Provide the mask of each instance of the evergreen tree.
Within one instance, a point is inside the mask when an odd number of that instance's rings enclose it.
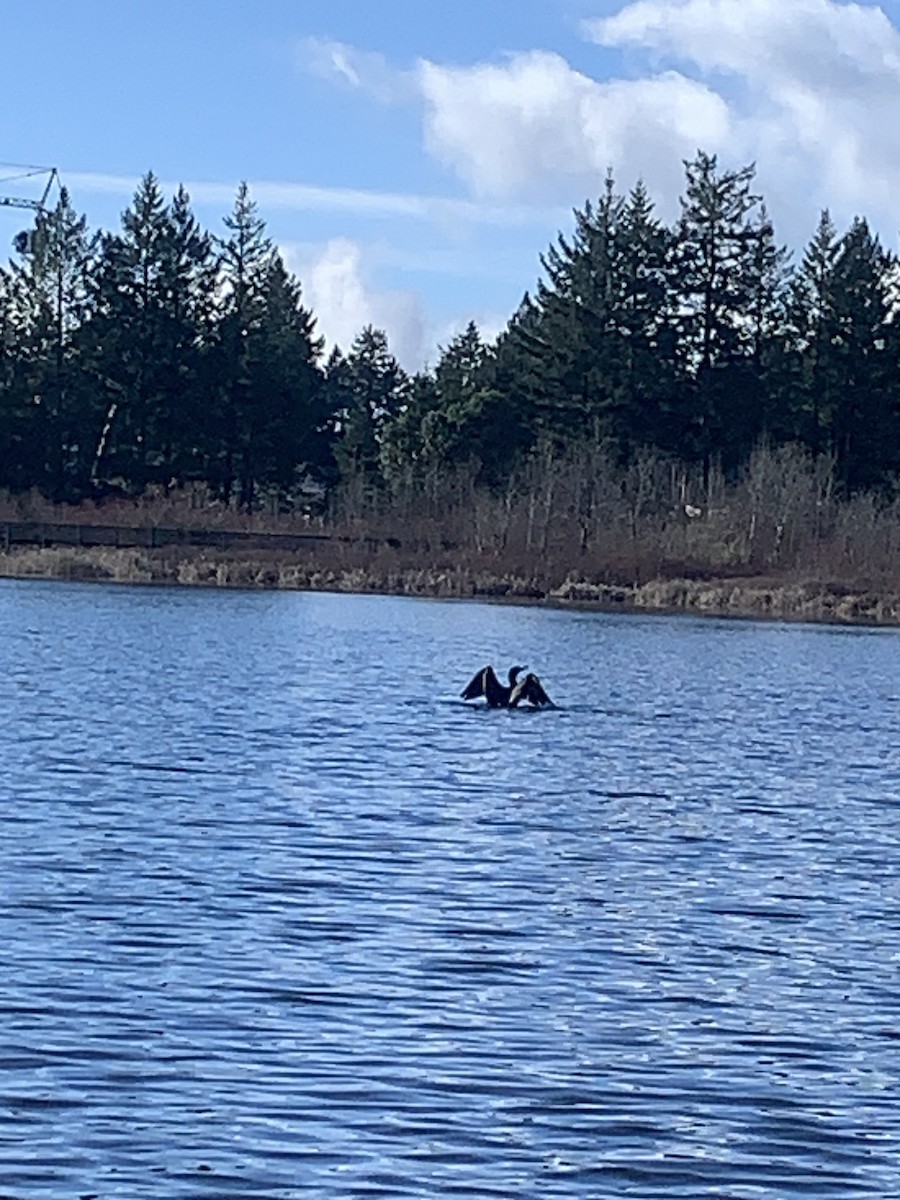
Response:
[[[208,413],[210,388],[209,349],[212,341],[217,269],[210,236],[199,228],[184,188],[179,188],[171,204],[166,204],[154,175],[149,172],[139,184],[131,207],[123,215],[121,233],[104,236],[95,274],[90,317],[84,331],[84,343],[104,417],[92,474],[98,482],[116,479],[137,493],[150,483],[168,486],[204,476],[210,454]]]
[[[55,210],[38,212],[31,236],[23,241],[20,261],[7,276],[4,303],[7,350],[12,336],[16,361],[10,376],[17,439],[19,443],[19,482],[28,486],[37,486],[58,500],[78,499],[83,494],[89,470],[91,427],[96,416],[84,373],[78,335],[85,315],[92,244],[85,219],[73,210],[67,189],[62,188]]]
[[[587,438],[610,441],[624,458],[643,445],[668,446],[676,435],[673,422],[682,373],[672,303],[672,235],[655,216],[645,188],[639,183],[626,199],[616,194],[611,176],[599,203],[575,213],[575,231],[570,240],[562,236],[541,259],[545,274],[534,301],[527,300],[508,332],[514,360],[513,378],[533,432],[563,442]]]
[[[335,455],[342,482],[353,480],[367,489],[379,488],[384,481],[382,466],[382,448],[388,429],[401,412],[408,393],[409,379],[389,350],[386,333],[367,325],[354,342],[349,354],[333,353],[328,365],[327,376],[336,434]]]
[[[380,452],[381,469],[388,484],[396,491],[415,491],[428,485],[446,465],[441,459],[442,442],[433,436],[432,425],[440,407],[440,400],[433,371],[423,370],[411,376],[402,402],[394,418],[383,431]]]
[[[795,385],[796,405],[800,416],[799,433],[815,453],[828,452],[835,456],[839,477],[849,489],[881,484],[900,467],[900,433],[894,383],[898,351],[891,288],[897,260],[885,252],[864,219],[856,219],[846,234],[839,238],[826,210],[793,281],[789,318],[797,364]]]
[[[446,348],[442,348],[433,378],[433,404],[422,420],[421,431],[422,448],[428,461],[450,467],[473,461],[483,464],[491,459],[496,452],[493,436],[488,432],[492,424],[490,415],[495,405],[495,397],[489,388],[487,369],[490,353],[474,321],[470,321],[464,331],[454,337]]]
[[[139,492],[152,480],[160,478],[160,411],[165,402],[164,314],[162,273],[170,226],[168,210],[155,176],[150,171],[140,182],[130,208],[123,213],[121,233],[103,236],[94,282],[91,319],[86,331],[86,342],[99,395],[104,399],[106,437],[98,448],[95,476],[102,480],[116,480],[134,492]]]
[[[614,383],[617,418],[609,433],[628,454],[641,447],[673,448],[677,443],[678,397],[684,385],[684,366],[679,353],[672,288],[674,242],[672,234],[654,215],[653,205],[643,184],[639,182],[626,199],[616,231],[616,330],[621,346]]]
[[[729,372],[734,390],[730,403],[724,405],[723,418],[727,424],[720,451],[724,460],[734,466],[740,465],[749,458],[755,446],[764,440],[771,444],[782,444],[796,440],[796,414],[792,400],[792,373],[794,368],[787,333],[787,317],[790,277],[789,251],[777,242],[765,205],[761,204],[752,228],[756,236],[750,243],[751,254],[746,266],[749,309],[747,335],[741,358],[731,364]]]
[[[826,211],[799,265],[792,272],[753,184],[753,167],[727,171],[702,151],[688,164],[680,221],[670,229],[659,220],[642,183],[621,197],[610,176],[599,200],[574,213],[573,232],[560,235],[541,258],[542,276],[493,345],[487,345],[473,322],[440,351],[436,367],[409,379],[392,356],[384,332],[367,326],[346,355],[336,350],[323,371],[314,317],[267,234],[246,186],[241,184],[220,240],[200,229],[183,188],[167,203],[152,172],[143,178],[117,232],[93,239],[63,188],[55,210],[39,213],[31,232],[16,241],[18,259],[0,271],[0,485],[19,491],[35,486],[58,500],[76,500],[111,483],[138,494],[146,486],[206,480],[225,498],[251,509],[265,497],[297,497],[307,479],[353,483],[372,496],[388,484],[412,498],[463,466],[482,484],[503,486],[538,443],[550,453],[600,441],[620,463],[639,459],[643,447],[735,472],[763,436],[775,443],[797,440],[834,458],[846,490],[888,486],[900,476],[900,323],[896,318],[897,262],[860,217],[839,237]]]
[[[760,197],[751,191],[755,170],[752,166],[730,171],[719,171],[716,157],[700,152],[693,161],[686,163],[686,187],[677,234],[677,305],[680,316],[680,340],[694,375],[692,402],[685,416],[685,436],[680,455],[699,458],[708,466],[714,454],[733,467],[744,458],[763,430],[763,416],[760,393],[753,366],[756,337],[766,317],[759,307],[767,292],[761,273],[771,270],[772,258],[760,248],[771,240],[771,228],[760,212]]]
[[[224,292],[217,319],[216,373],[217,407],[211,414],[215,445],[209,472],[225,500],[235,496],[242,507],[252,510],[262,487],[284,496],[295,492],[308,476],[321,475],[328,465],[329,451],[326,435],[327,406],[319,360],[323,342],[315,333],[313,315],[303,306],[300,285],[287,271],[267,234],[246,184],[241,184],[231,213],[224,221],[229,235],[220,241],[220,277]]]
[[[22,314],[17,299],[13,272],[0,268],[0,486],[19,493],[44,483],[45,449],[43,442],[39,408],[34,404],[35,394],[29,386],[29,362]]]
[[[331,462],[327,430],[328,409],[324,381],[318,362],[324,342],[315,332],[315,318],[303,304],[300,283],[287,272],[279,255],[270,260],[264,285],[261,318],[249,329],[246,343],[248,387],[244,397],[247,403],[243,413],[240,467],[240,501],[246,508],[252,507],[260,484],[284,496],[299,496],[305,481],[321,478]]]
[[[214,339],[217,268],[210,235],[201,229],[191,209],[189,196],[183,187],[179,187],[169,208],[160,250],[159,291],[159,394],[149,435],[158,477],[164,483],[204,478],[213,448],[209,436],[209,416],[216,399],[210,383],[209,360]]]
[[[843,239],[835,266],[835,338],[832,351],[837,360],[839,386],[827,416],[831,443],[840,475],[850,489],[874,487],[900,466],[900,448],[893,390],[896,385],[890,350],[895,344],[889,281],[896,266],[895,257],[886,253],[864,219],[857,218]]]
[[[474,455],[461,447],[459,458],[474,457],[480,464],[479,480],[492,486],[505,484],[514,468],[532,449],[540,435],[539,410],[546,398],[542,388],[542,365],[552,354],[551,344],[544,334],[542,312],[527,292],[505,329],[499,336],[484,364],[484,380],[473,415],[477,420],[468,427],[478,432]]]
[[[795,350],[794,390],[798,435],[816,455],[829,447],[827,427],[839,390],[837,364],[833,351],[837,334],[836,295],[836,266],[840,250],[839,239],[828,210],[823,210],[816,231],[791,282],[786,324]]]
[[[564,441],[589,435],[613,436],[618,426],[621,398],[615,386],[623,371],[623,344],[617,328],[624,285],[621,277],[618,235],[624,204],[610,176],[597,206],[588,201],[583,210],[575,211],[575,230],[570,240],[561,234],[540,260],[546,277],[539,281],[535,299],[536,329],[520,324],[512,335],[518,338],[527,370],[522,388],[534,415],[536,433]]]
[[[223,498],[230,501],[241,477],[239,502],[247,507],[251,502],[256,480],[253,440],[261,425],[255,407],[258,391],[254,386],[253,366],[258,363],[259,335],[265,315],[265,292],[275,258],[275,250],[245,182],[239,187],[232,212],[223,220],[229,236],[220,240],[220,275],[224,290],[217,326],[216,380],[218,395],[218,411],[212,414],[217,447],[209,470]]]

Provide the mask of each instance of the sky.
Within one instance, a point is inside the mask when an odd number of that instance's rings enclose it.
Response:
[[[411,371],[436,361],[440,349],[473,319],[489,338],[501,330],[540,274],[540,254],[572,224],[572,212],[598,196],[610,168],[621,192],[643,179],[665,220],[678,216],[684,161],[704,149],[727,168],[756,163],[758,181],[781,240],[801,252],[825,206],[840,229],[864,214],[890,249],[900,249],[900,0],[522,0],[101,0],[0,0],[0,51],[5,89],[0,114],[0,196],[39,196],[46,175],[17,180],[15,163],[54,167],[92,229],[116,230],[141,176],[152,169],[169,196],[184,183],[203,227],[217,234],[244,180],[330,346],[348,347],[366,323],[385,329],[396,357]],[[28,212],[0,206],[0,256],[11,255],[13,234],[29,224]]]

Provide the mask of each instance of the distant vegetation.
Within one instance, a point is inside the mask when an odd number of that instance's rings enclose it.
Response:
[[[658,573],[790,569],[887,577],[900,547],[900,339],[897,262],[860,217],[840,233],[825,212],[807,248],[794,263],[778,243],[750,169],[726,170],[702,152],[687,167],[680,219],[671,226],[658,219],[643,185],[619,196],[613,180],[541,257],[542,275],[494,343],[486,343],[474,323],[442,349],[433,368],[408,376],[392,356],[385,333],[367,326],[350,347],[325,357],[313,314],[270,240],[245,185],[218,238],[200,228],[183,189],[167,202],[152,173],[143,178],[117,232],[91,233],[64,189],[55,210],[41,215],[0,279],[0,486],[11,496],[81,506],[151,497],[158,506],[189,496],[196,515],[280,513],[403,534],[529,575],[645,581]]]

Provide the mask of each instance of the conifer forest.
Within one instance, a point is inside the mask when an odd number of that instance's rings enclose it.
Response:
[[[755,461],[827,478],[828,497],[891,506],[900,476],[900,337],[897,260],[861,217],[839,230],[824,211],[805,248],[791,255],[779,243],[750,167],[723,170],[714,157],[701,153],[686,165],[679,219],[664,223],[642,184],[621,195],[612,177],[541,256],[538,278],[495,341],[485,341],[474,322],[440,349],[435,364],[410,376],[393,357],[384,332],[370,326],[328,356],[300,284],[286,269],[244,184],[219,236],[201,229],[183,188],[168,200],[151,172],[143,178],[116,232],[92,232],[64,188],[54,209],[41,212],[0,275],[0,488],[69,504],[200,487],[231,510],[308,511],[336,504],[358,514],[440,509],[462,485],[486,503],[525,487],[535,504],[549,472],[568,481],[566,513],[583,530],[604,486],[663,471],[686,512],[710,499],[712,486],[738,486]]]

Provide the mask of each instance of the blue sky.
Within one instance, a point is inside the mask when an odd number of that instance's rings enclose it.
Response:
[[[183,181],[204,226],[218,232],[239,180],[245,179],[329,340],[345,346],[366,322],[386,328],[395,352],[409,368],[435,359],[436,349],[473,318],[491,335],[501,328],[539,272],[539,255],[587,198],[598,196],[608,166],[625,189],[643,177],[667,219],[676,214],[684,159],[702,147],[732,166],[752,161],[783,240],[802,246],[826,204],[841,226],[861,211],[894,249],[900,227],[900,5],[817,0],[457,0],[453,5],[414,0],[161,0],[0,0],[4,101],[0,114],[0,162],[54,165],[93,228],[115,228],[140,176],[151,168],[168,189]],[[26,214],[0,207],[0,245],[8,246]],[[32,193],[4,167],[0,194]]]

